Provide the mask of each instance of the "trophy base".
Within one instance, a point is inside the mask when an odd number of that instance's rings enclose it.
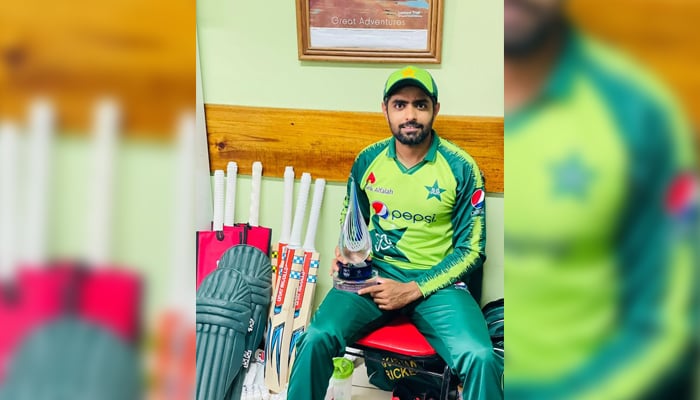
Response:
[[[372,270],[369,278],[361,280],[351,280],[343,279],[339,277],[337,272],[333,274],[333,285],[336,289],[345,291],[350,292],[357,293],[360,289],[371,286],[376,285],[378,274],[376,270]]]
[[[359,263],[348,264],[344,264],[339,261],[336,264],[338,268],[338,275],[342,280],[361,281],[366,280],[372,278],[372,274],[373,270],[371,260],[366,260]]]

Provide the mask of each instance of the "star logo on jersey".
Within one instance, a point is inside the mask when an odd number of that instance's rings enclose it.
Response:
[[[586,200],[596,175],[595,170],[585,163],[580,154],[574,153],[563,160],[552,164],[550,171],[552,175],[554,196],[570,196],[582,201]]]
[[[425,187],[428,191],[428,195],[426,200],[428,200],[431,198],[435,198],[439,201],[441,202],[441,194],[447,190],[439,187],[438,182],[436,179],[434,183],[432,186],[425,186]]]

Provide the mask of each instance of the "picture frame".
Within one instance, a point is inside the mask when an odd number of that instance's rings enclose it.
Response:
[[[300,60],[395,63],[441,63],[443,10],[444,0],[296,0],[297,12],[297,24],[298,56]]]

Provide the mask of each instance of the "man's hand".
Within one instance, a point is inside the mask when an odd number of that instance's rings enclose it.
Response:
[[[370,294],[380,309],[385,310],[395,310],[403,307],[422,297],[422,294],[416,282],[413,281],[404,283],[381,277],[376,279],[378,284],[361,289],[358,293],[359,295]]]

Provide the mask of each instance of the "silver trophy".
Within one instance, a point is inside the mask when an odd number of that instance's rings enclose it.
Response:
[[[369,231],[359,208],[355,183],[351,179],[349,202],[339,239],[339,252],[348,263],[337,262],[339,270],[333,276],[334,288],[346,291],[355,292],[365,287],[376,284],[377,272],[372,268],[372,264],[369,258],[372,247]]]

